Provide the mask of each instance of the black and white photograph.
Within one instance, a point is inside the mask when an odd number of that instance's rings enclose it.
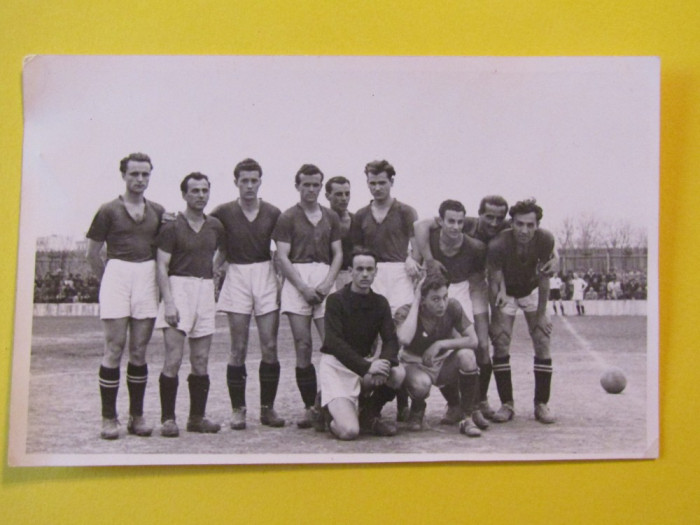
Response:
[[[8,455],[10,466],[339,463],[652,459],[659,457],[658,261],[660,61],[652,57],[111,56],[27,56],[22,77],[24,128],[19,248]]]

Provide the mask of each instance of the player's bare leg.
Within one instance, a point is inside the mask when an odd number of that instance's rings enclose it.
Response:
[[[216,433],[220,430],[221,426],[205,417],[206,407],[210,385],[210,379],[208,373],[208,361],[212,338],[211,334],[203,337],[189,339],[191,369],[191,373],[188,377],[188,381],[190,397],[190,411],[186,429],[190,432],[207,433]]]
[[[241,430],[246,428],[246,400],[245,396],[247,377],[247,372],[245,364],[247,353],[249,330],[251,315],[228,312],[230,339],[230,350],[227,368],[227,383],[232,409],[231,429]]]
[[[304,405],[304,416],[297,423],[298,428],[311,428],[314,420],[314,407],[317,391],[317,383],[315,367],[312,362],[312,349],[311,316],[287,313],[293,337],[296,356],[296,380]],[[316,322],[317,330],[320,323]]]
[[[477,400],[479,404],[477,408],[483,417],[487,419],[492,419],[494,412],[488,402],[488,390],[493,369],[489,349],[489,317],[488,312],[474,314],[474,325],[478,340],[478,345],[475,352],[479,371],[479,380]]]
[[[99,372],[99,382],[101,398],[103,423],[101,435],[102,439],[117,439],[119,435],[116,406],[116,402],[119,385],[121,360],[127,339],[128,323],[129,318],[121,318],[117,319],[106,319],[102,321],[105,339],[103,355]]]
[[[553,371],[550,347],[550,335],[541,329],[537,324],[537,316],[536,312],[525,312],[525,316],[527,321],[535,352],[534,365],[535,387],[534,404],[534,411],[536,419],[541,422],[547,424],[555,423],[555,419],[548,406],[551,389],[551,380]]]
[[[477,422],[478,418],[474,418],[478,393],[478,377],[479,373],[475,353],[469,349],[460,349],[453,352],[445,361],[437,378],[437,384],[451,384],[457,387],[459,394],[459,403],[463,416],[459,423],[460,432],[470,437],[478,437],[482,434]]]
[[[259,335],[261,352],[261,361],[259,370],[260,392],[260,420],[263,425],[274,427],[283,427],[285,423],[284,419],[278,416],[274,408],[274,404],[278,388],[280,373],[280,367],[277,350],[277,339],[279,323],[279,314],[277,310],[270,313],[255,317]]]
[[[360,432],[357,410],[354,403],[350,399],[344,398],[335,398],[327,406],[329,412],[332,419],[330,423],[330,432],[336,437],[341,440],[352,440],[356,439]]]
[[[492,418],[493,422],[502,423],[511,420],[514,416],[514,405],[509,352],[515,316],[506,314],[501,311],[493,312],[490,328],[490,334],[494,350],[493,365],[493,373],[501,403],[501,407],[495,412]]]
[[[179,436],[179,430],[176,421],[175,409],[177,392],[179,385],[179,379],[178,375],[181,365],[184,353],[185,335],[183,331],[170,327],[166,327],[163,331],[165,351],[163,368],[159,379],[161,410],[161,435],[164,437],[175,437]]]

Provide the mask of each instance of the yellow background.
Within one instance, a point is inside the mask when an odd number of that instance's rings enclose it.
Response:
[[[331,522],[397,520],[405,522],[459,522],[479,518],[486,523],[581,522],[625,523],[697,522],[700,510],[699,386],[697,311],[699,274],[692,264],[700,254],[697,244],[700,171],[700,6],[697,1],[612,0],[607,2],[531,1],[273,1],[77,1],[1,0],[0,5],[0,171],[3,189],[0,216],[4,229],[0,249],[7,256],[0,258],[0,340],[4,350],[0,364],[0,447],[1,454],[0,523],[192,522],[246,521],[259,522]],[[21,62],[26,54],[272,54],[451,55],[660,55],[662,78],[660,265],[661,295],[660,387],[661,391],[661,460],[635,461],[535,464],[253,467],[63,468],[9,469],[6,465],[7,435],[22,143]]]

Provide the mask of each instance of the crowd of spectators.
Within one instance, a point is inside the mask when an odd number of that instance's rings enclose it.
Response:
[[[36,276],[35,280],[34,295],[34,303],[98,303],[99,281],[95,276],[91,275],[84,277],[79,273],[75,274],[71,273],[67,275],[60,271],[48,272],[42,276]]]
[[[559,276],[564,284],[561,289],[562,299],[567,300],[573,297],[573,281],[576,275],[581,276],[587,285],[584,291],[584,299],[589,300],[620,300],[629,299],[642,300],[647,298],[647,277],[645,272],[639,271],[621,271],[617,272],[613,269],[607,274],[594,271],[590,269],[586,271],[570,271],[566,273],[560,272]]]

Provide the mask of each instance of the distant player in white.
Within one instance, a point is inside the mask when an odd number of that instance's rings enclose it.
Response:
[[[246,428],[246,389],[247,371],[245,365],[251,316],[255,315],[261,350],[261,361],[259,367],[260,395],[260,421],[264,426],[283,427],[286,421],[277,415],[274,406],[280,375],[280,367],[277,351],[277,340],[279,321],[278,285],[272,260],[271,247],[271,237],[281,211],[258,197],[263,175],[261,166],[254,159],[245,159],[234,167],[234,182],[239,192],[239,199],[218,206],[211,214],[222,222],[226,232],[225,255],[227,263],[226,277],[219,297],[218,310],[226,312],[228,316],[230,337],[230,350],[226,377],[232,409],[231,429],[241,430]]]
[[[116,402],[119,385],[121,359],[128,340],[129,360],[127,368],[127,384],[130,400],[130,415],[126,431],[139,436],[150,436],[153,429],[143,418],[143,403],[148,374],[146,351],[153,329],[158,307],[158,293],[156,285],[155,240],[164,211],[163,207],[144,198],[144,192],[148,187],[153,166],[149,157],[142,153],[133,153],[121,160],[119,169],[127,191],[116,199],[102,205],[95,216],[88,232],[87,258],[93,272],[101,281],[99,297],[101,318],[105,337],[105,342],[99,377],[103,421],[101,435],[103,439],[117,439],[119,435]],[[107,248],[107,262],[102,262],[101,251],[106,242]]]
[[[574,272],[572,282],[571,280],[573,291],[572,299],[575,303],[578,316],[579,315],[585,315],[585,307],[583,303],[584,297],[585,292],[588,287],[588,283],[576,273]]]
[[[281,214],[272,236],[277,245],[278,262],[285,279],[281,293],[281,312],[287,314],[293,336],[296,355],[296,381],[305,407],[303,416],[297,423],[298,428],[310,428],[318,418],[314,407],[318,388],[315,368],[312,362],[312,344],[311,323],[313,319],[320,337],[324,339],[324,324],[325,300],[333,286],[342,262],[342,253],[339,218],[336,213],[318,204],[318,197],[322,188],[323,174],[317,166],[305,163],[295,175],[295,186],[300,196],[299,203]]]
[[[549,299],[552,303],[553,310],[555,315],[557,315],[557,301],[559,304],[560,311],[562,315],[566,315],[564,311],[561,292],[561,288],[563,284],[563,282],[557,273],[550,278],[549,282],[550,284]]]

